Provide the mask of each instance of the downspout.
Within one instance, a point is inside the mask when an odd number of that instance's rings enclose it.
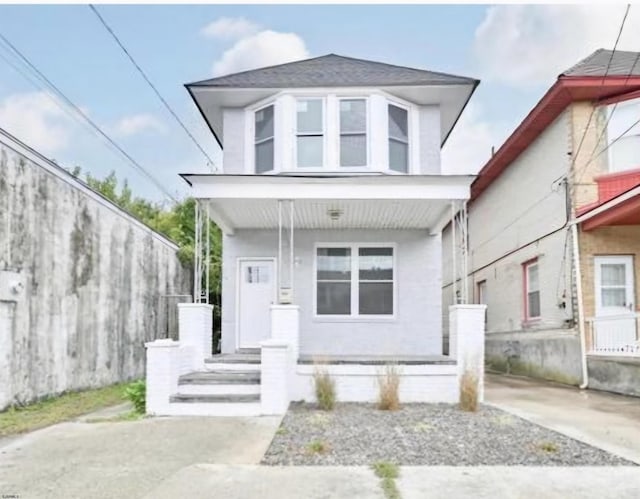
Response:
[[[582,287],[582,278],[580,260],[578,236],[577,224],[574,219],[571,223],[571,229],[573,252],[574,271],[576,278],[576,288],[578,315],[578,327],[580,343],[581,359],[582,375],[583,381],[579,388],[583,389],[587,388],[589,382],[585,340],[584,313]]]

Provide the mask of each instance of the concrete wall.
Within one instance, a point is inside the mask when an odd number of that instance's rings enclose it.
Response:
[[[0,139],[0,270],[12,270],[25,284],[24,292],[13,301],[0,300],[0,409],[12,403],[21,403],[60,392],[98,386],[143,376],[145,351],[143,343],[157,336],[159,297],[167,294],[190,293],[189,276],[177,259],[175,245],[129,216],[27,147],[2,135]]]
[[[589,356],[587,360],[588,364],[589,378],[589,388],[608,391],[640,397],[640,385],[638,381],[640,378],[640,359],[627,357],[611,357]]]
[[[358,355],[405,354],[441,354],[441,305],[440,301],[441,279],[441,242],[439,236],[428,236],[425,231],[413,230],[384,231],[354,230],[343,231],[321,230],[300,230],[295,232],[295,254],[298,262],[295,268],[294,303],[300,305],[300,353],[314,355],[331,354]],[[392,319],[367,320],[363,319],[353,320],[322,319],[313,317],[313,269],[314,247],[315,242],[396,243],[396,317]],[[237,257],[277,257],[277,231],[255,230],[244,230],[223,239],[223,267],[222,348],[225,352],[235,351],[235,321]]]

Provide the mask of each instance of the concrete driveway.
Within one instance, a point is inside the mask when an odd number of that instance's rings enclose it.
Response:
[[[60,424],[0,443],[0,495],[6,498],[11,493],[21,498],[140,498],[155,488],[158,484],[183,468],[198,463],[255,464],[260,461],[280,423],[280,418],[269,417],[251,418],[185,418],[152,418],[129,422],[90,423],[81,421]]]

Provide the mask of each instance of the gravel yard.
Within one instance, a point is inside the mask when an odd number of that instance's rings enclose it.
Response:
[[[383,460],[402,465],[532,465],[553,466],[630,465],[634,464],[606,452],[569,438],[492,407],[482,406],[477,413],[467,413],[450,404],[406,404],[397,412],[380,411],[372,404],[338,404],[334,411],[327,412],[316,409],[315,405],[298,403],[291,405],[262,462],[268,465],[366,465]]]

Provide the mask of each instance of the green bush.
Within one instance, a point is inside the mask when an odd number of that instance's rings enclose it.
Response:
[[[146,384],[144,380],[139,380],[129,384],[125,390],[125,394],[126,398],[130,400],[134,407],[134,411],[140,414],[145,414],[146,410]]]

